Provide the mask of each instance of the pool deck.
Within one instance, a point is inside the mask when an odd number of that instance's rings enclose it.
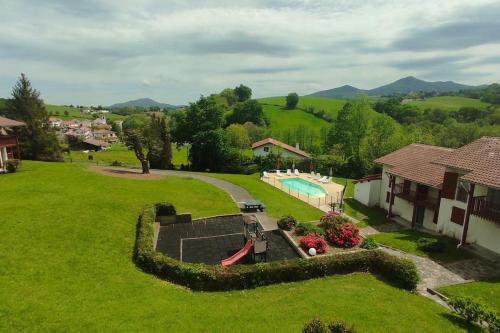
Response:
[[[288,176],[282,172],[282,176],[277,176],[276,173],[268,173],[269,177],[267,178],[262,177],[261,180],[307,203],[326,212],[331,211],[330,204],[331,202],[339,203],[341,198],[341,194],[345,186],[332,182],[325,184],[318,182],[311,178],[309,173],[302,173],[298,176],[294,175]],[[324,196],[309,196],[299,192],[289,189],[278,181],[282,179],[291,179],[293,178],[299,178],[319,186],[325,190],[327,194]]]

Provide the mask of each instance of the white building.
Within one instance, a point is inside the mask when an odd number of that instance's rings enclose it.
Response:
[[[311,157],[308,153],[302,150],[298,146],[298,144],[294,147],[279,141],[272,138],[267,138],[260,141],[253,143],[251,148],[252,148],[254,156],[264,156],[272,152],[280,155],[285,158],[307,159]]]
[[[381,175],[368,176],[357,181],[355,185],[355,199],[368,206],[378,206],[388,211],[388,217],[406,220],[413,227],[419,227],[435,231],[460,240],[460,244],[473,243],[500,254],[500,138],[484,137],[456,150],[439,147],[417,144],[410,145],[378,159],[374,161],[382,165],[383,170]]]

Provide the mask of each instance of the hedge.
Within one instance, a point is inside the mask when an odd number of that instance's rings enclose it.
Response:
[[[267,263],[259,263],[252,265],[238,265],[226,267],[219,265],[211,265],[180,262],[155,250],[154,239],[154,225],[157,210],[176,211],[171,204],[161,203],[163,204],[150,204],[145,206],[138,220],[134,253],[134,261],[143,271],[153,274],[160,278],[182,285],[194,290],[217,291],[252,288],[276,283],[297,281],[339,274],[343,274],[355,272],[370,272],[381,275],[384,279],[402,288],[409,290],[414,290],[418,282],[418,275],[415,265],[410,261],[390,255],[379,250],[354,252],[336,256],[317,257],[313,259],[299,259],[279,261]]]

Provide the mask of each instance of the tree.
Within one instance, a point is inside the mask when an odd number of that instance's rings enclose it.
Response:
[[[238,98],[235,93],[235,90],[230,88],[225,88],[220,94],[220,96],[224,97],[226,100],[228,106],[230,107],[234,105],[234,104],[238,102]]]
[[[297,93],[289,93],[286,97],[286,108],[289,109],[293,109],[297,106],[299,99],[299,97]]]
[[[12,90],[12,99],[8,101],[7,110],[7,117],[25,122],[26,126],[19,129],[19,138],[22,158],[27,159],[50,161],[61,161],[62,157],[61,148],[55,130],[49,125],[48,120],[49,117],[42,100],[38,91],[32,87],[30,82],[23,73]]]
[[[252,94],[252,89],[242,84],[238,85],[240,86],[234,88],[234,92],[238,99],[238,101],[242,102],[247,100],[251,98]]]
[[[219,129],[200,132],[193,137],[193,139],[189,157],[191,162],[192,167],[194,170],[203,171],[209,170],[214,172],[221,171],[225,166],[227,162],[229,153],[225,133],[220,127]]]
[[[69,112],[66,110],[65,109],[64,114],[65,116],[69,116]]]
[[[231,124],[226,130],[227,138],[229,146],[241,150],[246,149],[250,147],[250,141],[247,130],[243,125],[237,124]]]
[[[264,125],[265,123],[264,115],[262,107],[258,101],[254,100],[248,100],[242,103],[238,103],[234,108],[232,112],[227,117],[227,122],[231,124],[234,123],[243,124],[246,122],[252,122],[257,125]]]
[[[149,163],[147,158],[144,152],[144,144],[146,140],[144,133],[141,129],[134,128],[136,129],[126,129],[124,132],[125,143],[129,149],[133,150],[137,159],[140,161],[142,169],[142,174],[149,174]]]

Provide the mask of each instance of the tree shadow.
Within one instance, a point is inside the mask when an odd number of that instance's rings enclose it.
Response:
[[[468,323],[466,320],[453,313],[441,313],[440,315],[455,325],[461,328],[470,333],[481,332],[485,332],[481,327],[475,324]]]

